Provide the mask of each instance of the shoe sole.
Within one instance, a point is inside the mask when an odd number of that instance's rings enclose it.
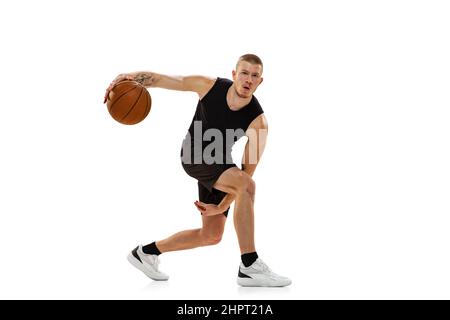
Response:
[[[140,262],[130,253],[127,258],[128,261],[136,268],[142,272],[148,277],[153,280],[158,281],[166,281],[169,279],[163,279],[159,278],[153,274],[152,274],[150,270],[146,269],[141,262]]]
[[[238,277],[237,280],[238,285],[245,287],[284,287],[289,285],[293,282],[290,281],[288,281],[281,283],[275,284],[263,283],[257,280],[249,278],[242,278]]]

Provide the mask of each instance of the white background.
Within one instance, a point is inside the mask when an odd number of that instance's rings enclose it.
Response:
[[[450,215],[450,93],[450,6],[447,1],[278,1],[19,1],[0,3],[1,60],[0,67],[0,299],[450,299]],[[240,257],[231,217],[221,243],[216,246],[162,255],[161,269],[172,276],[168,283],[155,283],[128,264],[125,255],[139,243],[145,244],[184,229],[200,227],[200,217],[192,202],[197,198],[196,182],[184,173],[179,160],[179,149],[196,108],[196,94],[150,89],[154,104],[147,120],[135,126],[123,126],[112,120],[102,102],[105,88],[118,73],[146,70],[169,74],[195,74],[230,77],[238,56],[249,52],[259,54],[265,63],[264,82],[256,93],[268,118],[270,130],[266,152],[257,170],[256,235],[259,255],[276,271],[293,278],[292,286],[280,289],[239,288],[235,283]]]

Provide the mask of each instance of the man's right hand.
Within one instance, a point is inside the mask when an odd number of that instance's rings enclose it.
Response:
[[[128,74],[120,74],[114,79],[106,90],[103,103],[106,103],[110,92],[116,83],[126,80],[134,80],[133,76],[132,76]]]

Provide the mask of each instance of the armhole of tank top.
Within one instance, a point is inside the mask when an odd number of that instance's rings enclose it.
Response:
[[[254,115],[253,119],[249,122],[247,127],[245,131],[246,133],[251,124],[256,119],[262,114],[264,114],[264,112],[259,102],[256,98],[257,97],[253,97],[254,99],[253,101],[255,109],[254,110]]]
[[[221,78],[217,77],[213,85],[205,95],[198,101],[202,102],[210,95],[213,90],[217,85],[220,79]]]
[[[247,128],[243,131],[245,131],[246,134],[250,126],[257,118],[263,114],[264,114],[264,110],[263,112],[262,108],[259,108],[259,109],[256,116],[248,123]]]
[[[256,110],[257,116],[258,116],[263,113],[264,113],[264,112],[259,102],[256,97],[253,96],[255,105],[256,106]]]

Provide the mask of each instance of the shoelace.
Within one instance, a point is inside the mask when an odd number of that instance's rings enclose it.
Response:
[[[262,271],[265,271],[269,273],[270,274],[274,274],[272,270],[260,259],[259,258],[258,265],[261,267]]]
[[[271,279],[275,280],[279,279],[280,276],[272,271],[260,258],[258,265],[261,266],[263,272],[267,272],[267,273]]]

